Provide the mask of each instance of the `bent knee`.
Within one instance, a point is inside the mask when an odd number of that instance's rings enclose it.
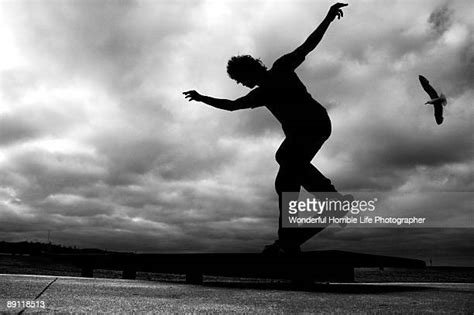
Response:
[[[275,155],[275,158],[278,164],[282,166],[283,165],[292,165],[301,162],[302,158],[301,158],[296,150],[291,150],[287,148],[282,148],[278,149]]]
[[[286,158],[286,156],[284,155],[287,155],[283,152],[284,151],[280,149],[278,150],[277,151],[275,155],[275,159],[277,162],[277,163],[281,165],[286,164],[285,162]]]

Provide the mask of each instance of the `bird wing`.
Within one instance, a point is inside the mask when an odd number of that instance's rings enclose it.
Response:
[[[422,86],[425,91],[427,92],[431,99],[439,98],[438,97],[438,95],[436,91],[429,83],[429,82],[424,76],[420,75],[419,74],[419,79]]]
[[[435,119],[438,125],[440,125],[443,121],[443,107],[441,103],[439,103],[434,105],[434,113]]]

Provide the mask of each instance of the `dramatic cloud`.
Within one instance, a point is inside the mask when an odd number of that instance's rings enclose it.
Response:
[[[439,7],[434,11],[431,14],[428,21],[432,24],[433,28],[440,34],[441,34],[448,30],[449,28],[452,24],[452,15],[453,13],[447,4],[443,4],[445,5]]]
[[[273,183],[278,167],[273,156],[283,138],[278,122],[263,108],[228,113],[184,99],[181,92],[192,89],[213,96],[233,99],[249,92],[229,79],[224,68],[230,56],[243,53],[258,56],[267,66],[302,43],[323,18],[332,2],[325,1],[224,1],[210,0],[180,1],[71,1],[58,2],[12,1],[0,2],[0,238],[6,240],[44,240],[49,230],[55,243],[129,251],[258,251],[276,236],[278,212]],[[327,108],[333,122],[333,134],[313,161],[341,191],[371,191],[396,196],[401,192],[467,192],[464,198],[450,199],[453,217],[465,215],[474,189],[473,111],[474,85],[474,6],[470,0],[441,1],[364,1],[349,4],[342,19],[333,23],[321,43],[297,71],[311,95]],[[404,254],[426,259],[429,255],[441,263],[472,264],[472,229],[452,230],[415,229],[393,233],[389,230],[330,229],[311,241],[306,248],[359,250],[387,254]],[[443,125],[437,126],[417,76],[423,74],[449,98]],[[427,201],[412,212],[443,220],[447,214],[439,210],[432,214],[427,207],[438,203]]]

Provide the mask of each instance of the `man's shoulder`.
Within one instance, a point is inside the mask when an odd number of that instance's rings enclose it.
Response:
[[[274,62],[272,66],[271,71],[280,72],[284,71],[287,72],[294,72],[294,71],[305,59],[305,55],[301,53],[297,50],[296,50],[292,52],[284,55],[280,57]]]
[[[287,70],[285,66],[286,64],[286,58],[284,58],[288,55],[283,55],[273,62],[272,66],[269,71],[272,72],[278,72]]]

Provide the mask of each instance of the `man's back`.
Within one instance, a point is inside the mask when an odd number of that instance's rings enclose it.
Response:
[[[246,95],[243,100],[253,104],[252,107],[266,106],[279,121],[282,125],[283,129],[286,133],[296,128],[315,126],[319,121],[328,119],[327,113],[322,105],[312,98],[308,91],[295,72],[295,68],[301,64],[305,58],[296,52],[282,56],[276,60],[270,70],[264,83]]]

